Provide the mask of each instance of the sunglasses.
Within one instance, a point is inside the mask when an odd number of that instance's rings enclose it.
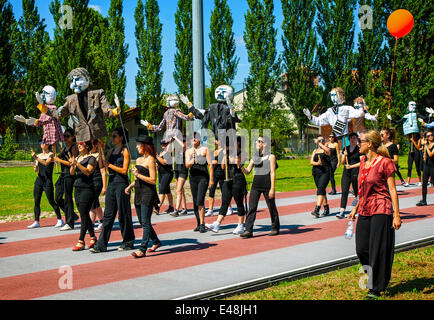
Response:
[[[361,143],[367,143],[371,141],[367,140],[361,139],[360,142]]]
[[[113,133],[112,138],[116,138],[120,136],[118,135],[114,134]]]
[[[262,140],[258,140],[260,139],[256,140],[256,142],[264,143],[264,141]]]

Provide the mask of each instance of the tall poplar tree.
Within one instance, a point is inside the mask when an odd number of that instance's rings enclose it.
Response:
[[[249,9],[245,15],[245,22],[244,39],[248,55],[248,60],[250,64],[250,71],[245,83],[246,93],[247,96],[243,108],[243,118],[240,125],[249,130],[253,128],[261,129],[266,128],[272,128],[272,120],[280,106],[272,103],[274,99],[280,83],[280,62],[277,55],[276,42],[276,30],[274,26],[275,21],[273,0],[248,0]]]
[[[178,0],[177,10],[175,14],[176,34],[176,39],[175,68],[173,75],[176,84],[178,88],[178,93],[188,96],[191,102],[192,101],[193,89],[193,59],[192,36],[192,0]]]
[[[135,28],[136,44],[138,52],[138,56],[136,60],[138,67],[138,71],[135,79],[137,91],[137,106],[141,108],[141,112],[142,118],[145,118],[154,123],[156,120],[160,120],[165,110],[161,107],[162,91],[162,82],[163,72],[161,71],[162,65],[162,55],[161,51],[162,33],[162,25],[159,19],[159,15],[160,9],[156,0],[146,0],[144,6],[142,0],[139,0],[135,12],[136,27]]]
[[[336,0],[332,1],[326,0],[316,0],[317,15],[316,24],[316,30],[319,36],[318,47],[318,58],[320,77],[323,82],[325,89],[325,94],[322,101],[326,105],[331,105],[328,95],[332,88],[337,87],[341,87],[345,90],[347,104],[356,96],[353,80],[352,70],[354,62],[354,35],[355,31],[354,16],[357,0]]]
[[[46,69],[45,58],[47,52],[49,41],[49,35],[45,30],[46,26],[38,13],[38,9],[35,5],[35,0],[22,0],[23,14],[18,23],[16,49],[15,48],[16,55],[15,55],[17,70],[17,87],[16,93],[23,93],[15,96],[21,110],[28,115],[34,116],[38,116],[39,112],[35,107],[37,103],[35,99],[34,92],[39,91],[46,85],[48,85],[47,78],[48,69]]]
[[[318,74],[318,69],[316,53],[317,45],[315,31],[313,27],[316,10],[314,2],[306,0],[293,0],[291,1],[281,0],[283,17],[282,28],[283,59],[285,76],[284,83],[286,103],[294,116],[298,127],[300,136],[303,134],[303,129],[308,122],[307,118],[303,112],[304,108],[312,109],[315,105],[321,101],[321,90],[316,81]]]
[[[206,66],[211,78],[211,85],[210,89],[213,93],[217,87],[222,84],[226,84],[231,85],[237,73],[237,66],[240,59],[235,56],[236,48],[234,34],[232,30],[233,24],[233,20],[231,12],[226,0],[214,0],[214,8],[211,15],[211,20],[209,38],[211,45],[210,51],[207,56],[207,60],[208,62]]]
[[[0,74],[0,101],[2,102],[2,106],[0,109],[0,120],[6,120],[6,117],[11,115],[13,111],[11,107],[12,102],[12,91],[14,83],[14,64],[12,60],[12,53],[14,50],[12,34],[13,34],[14,30],[15,21],[11,4],[6,0],[0,0]]]

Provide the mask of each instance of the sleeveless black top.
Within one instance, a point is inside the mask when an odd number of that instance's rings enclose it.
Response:
[[[93,155],[95,158],[95,169],[93,173],[93,180],[94,184],[102,184],[101,166],[100,168],[99,163],[98,159],[99,155],[100,154],[93,154]]]
[[[166,165],[161,164],[161,162],[156,157],[156,161],[158,165],[158,173],[161,175],[165,174],[169,174],[173,172],[172,164],[166,163]]]
[[[337,149],[335,148],[329,148],[331,153],[330,156],[330,161],[336,161],[338,160],[337,153]]]
[[[209,178],[208,168],[207,167],[208,165],[206,156],[197,155],[197,152],[196,154],[196,160],[195,162],[190,169],[190,175],[193,176],[204,176]]]
[[[126,175],[121,174],[111,169],[109,169],[109,184],[110,182],[117,183],[127,183],[128,185],[128,176]],[[123,153],[123,149],[118,153],[120,154],[113,154],[113,152],[110,154],[109,163],[112,164],[117,167],[122,168],[123,166],[124,158]],[[114,151],[115,149],[111,150]]]
[[[330,157],[325,153],[315,153],[314,157],[314,161],[317,162],[321,159],[321,165],[319,166],[313,166],[312,171],[312,175],[321,175],[330,171],[331,164],[330,161]]]
[[[68,157],[69,157],[68,153],[71,153],[72,156],[72,148],[73,148],[75,144],[73,144],[69,147],[64,147],[58,157],[63,160],[66,161],[68,161]],[[70,176],[70,167],[63,164],[61,164],[61,176]]]
[[[254,157],[254,161],[255,173],[253,180],[251,189],[267,192],[271,189],[271,172],[270,155],[265,156],[259,155]],[[276,163],[276,169],[278,168],[277,161]]]
[[[46,166],[38,162],[38,175],[35,183],[37,183],[42,186],[47,187],[53,186],[53,182],[52,178],[54,165],[54,161],[53,161],[48,165]],[[48,158],[46,159],[42,159],[44,160],[48,160]]]
[[[427,159],[425,163],[429,166],[434,166],[434,156],[430,157],[429,156],[427,151],[425,149],[425,151],[427,158]],[[429,149],[432,152],[434,148],[434,145],[433,147]]]
[[[140,205],[153,206],[159,203],[158,195],[156,190],[156,186],[148,183],[147,182],[137,178],[135,181],[135,193],[134,202],[136,205]],[[139,174],[149,177],[149,169],[145,167],[140,165],[136,165],[137,171],[138,169]]]
[[[93,173],[89,176],[85,175],[79,168],[76,168],[76,178],[74,183],[74,187],[87,188],[92,188],[94,187],[93,183],[93,179],[95,171],[94,169]],[[80,164],[85,167],[89,165],[91,165],[95,168],[96,164],[96,160],[94,156],[88,156],[80,161]]]
[[[220,175],[225,174],[221,166],[221,163],[216,163],[218,164],[213,164],[214,175],[218,174]],[[223,151],[222,149],[221,151],[219,151],[217,155],[214,155],[214,161],[219,161],[219,158]]]
[[[360,162],[360,158],[361,154],[360,155],[360,150],[359,146],[355,146],[355,147],[352,152],[350,149],[352,148],[348,147],[347,149],[348,155],[348,164],[351,165],[356,164]],[[359,171],[359,168],[355,168],[349,169],[344,168],[344,171],[347,171],[348,174],[354,175],[358,175]]]

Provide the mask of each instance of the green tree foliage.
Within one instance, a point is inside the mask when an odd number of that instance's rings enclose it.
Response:
[[[0,100],[2,104],[0,108],[0,119],[4,120],[13,113],[11,106],[13,102],[12,93],[14,85],[14,65],[11,54],[14,50],[13,41],[13,36],[15,21],[11,4],[6,0],[0,0],[0,74]]]
[[[192,0],[178,0],[177,10],[175,14],[176,34],[176,39],[175,68],[173,75],[176,84],[178,88],[178,93],[185,95],[192,101],[193,89],[193,64],[192,31]]]
[[[0,160],[10,160],[14,159],[15,154],[15,150],[18,148],[18,144],[15,143],[15,140],[14,133],[9,126],[8,128],[7,126],[4,138],[4,142],[1,146],[0,153]]]
[[[283,36],[282,41],[284,49],[283,54],[283,58],[285,77],[284,75],[283,84],[285,89],[286,103],[294,116],[298,127],[300,136],[303,134],[303,129],[308,122],[307,118],[303,112],[304,108],[312,109],[317,104],[321,101],[322,95],[320,87],[315,82],[318,75],[317,68],[318,70],[316,55],[316,37],[313,25],[316,10],[314,2],[303,0],[286,1],[282,0],[282,10],[284,18],[282,25]]]
[[[14,112],[24,114],[26,114],[37,117],[40,111],[35,108],[37,102],[34,96],[34,92],[40,92],[43,86],[51,84],[47,82],[46,56],[49,42],[49,37],[45,29],[44,19],[41,20],[34,0],[22,0],[23,10],[23,16],[18,20],[17,36],[17,40],[15,48],[15,58],[17,69],[17,85],[15,99],[18,105]]]
[[[235,56],[236,48],[234,34],[232,30],[233,20],[231,12],[226,0],[214,0],[214,10],[212,11],[209,37],[211,45],[211,49],[207,56],[207,60],[208,62],[206,66],[211,78],[211,91],[214,92],[217,87],[222,84],[226,84],[231,85],[237,73],[237,66],[240,59]],[[215,101],[213,95],[211,101]]]
[[[336,0],[332,1],[326,0],[315,0],[317,11],[316,30],[319,37],[318,46],[318,58],[320,77],[325,88],[323,99],[323,105],[331,105],[330,99],[328,99],[328,93],[335,87],[342,87],[346,93],[347,103],[350,104],[355,97],[355,85],[353,81],[352,70],[354,62],[353,50],[354,46],[354,36],[355,28],[354,13],[357,1],[355,0]]]
[[[162,25],[159,19],[159,15],[160,9],[156,0],[147,0],[143,6],[143,1],[139,0],[135,12],[136,29],[135,27],[136,44],[138,52],[138,56],[136,60],[138,67],[138,71],[136,76],[137,100],[137,107],[141,107],[141,116],[153,123],[160,120],[165,110],[161,107],[162,91],[162,82],[163,72],[161,71],[162,65],[162,55],[161,51],[162,33]]]

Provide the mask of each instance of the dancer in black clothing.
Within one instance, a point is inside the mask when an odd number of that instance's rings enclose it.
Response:
[[[362,155],[360,154],[360,150],[358,145],[359,141],[357,133],[351,133],[349,136],[350,146],[345,149],[344,154],[341,161],[344,166],[343,174],[341,179],[342,197],[341,195],[340,212],[336,216],[336,218],[341,219],[345,218],[345,210],[347,205],[350,186],[351,184],[352,186],[356,197],[358,193],[358,179],[360,163]]]
[[[252,158],[247,168],[240,166],[240,167],[244,174],[250,174],[253,168],[255,168],[255,172],[249,197],[249,208],[246,219],[245,226],[245,231],[239,236],[243,238],[251,238],[253,235],[253,228],[256,217],[258,204],[261,194],[263,194],[267,204],[271,219],[271,230],[268,236],[274,236],[279,234],[280,228],[280,224],[278,212],[275,201],[275,173],[278,166],[274,155],[270,152],[264,139],[261,135],[256,141],[256,147],[259,153],[259,155]],[[274,143],[270,143],[271,146]]]
[[[74,229],[74,221],[78,220],[78,215],[74,212],[73,191],[73,187],[75,180],[75,175],[70,175],[70,164],[68,159],[73,156],[78,157],[78,150],[75,139],[74,130],[69,128],[64,131],[64,140],[66,145],[62,150],[58,157],[54,156],[54,161],[61,164],[61,173],[55,185],[55,201],[65,214],[65,225],[59,229],[61,231],[65,231]]]
[[[394,143],[395,139],[395,134],[394,130],[389,128],[386,128],[381,130],[380,135],[382,140],[382,144],[387,148],[390,156],[395,165],[396,169],[396,173],[400,179],[401,180],[401,184],[404,185],[405,181],[402,176],[399,170],[399,151],[398,146]]]
[[[197,222],[197,227],[193,230],[203,233],[207,231],[204,223],[205,213],[205,198],[208,187],[214,185],[214,176],[211,153],[208,148],[200,145],[201,138],[199,133],[195,132],[192,141],[193,147],[186,150],[185,162],[186,166],[190,171],[190,186],[193,198],[194,211]]]
[[[424,164],[423,172],[422,193],[422,200],[416,204],[418,206],[427,206],[427,192],[428,182],[430,178],[433,183],[434,181],[434,130],[429,130],[426,135],[426,141],[423,152]]]
[[[156,160],[158,168],[158,172],[159,188],[158,192],[159,194],[159,200],[160,206],[156,206],[156,214],[159,214],[159,210],[165,199],[167,196],[169,207],[164,213],[165,214],[174,212],[173,199],[172,192],[171,194],[170,184],[173,179],[174,174],[173,171],[172,163],[168,161],[171,157],[169,141],[162,140],[160,143],[163,151],[156,155]]]
[[[175,136],[174,135],[175,142],[182,146],[183,150],[182,157],[183,158],[175,161],[174,172],[177,190],[177,196],[175,208],[174,212],[170,213],[171,216],[176,217],[180,215],[187,215],[187,207],[184,186],[186,181],[188,177],[188,170],[185,164],[186,140],[184,136],[182,141]],[[180,209],[182,205],[182,210]]]
[[[320,212],[321,206],[325,207],[322,216],[327,216],[330,212],[329,206],[327,200],[326,188],[329,182],[330,178],[330,156],[331,152],[329,148],[324,144],[324,138],[321,136],[319,136],[314,140],[318,147],[318,148],[313,151],[311,158],[310,163],[313,167],[312,172],[317,190],[317,203],[315,209],[310,213],[317,218],[320,216]]]
[[[40,204],[43,192],[45,192],[48,201],[56,213],[57,219],[56,227],[62,227],[63,225],[60,209],[54,199],[54,189],[52,177],[54,164],[54,154],[49,149],[50,146],[42,143],[41,144],[42,153],[37,155],[33,150],[32,153],[32,157],[35,161],[34,170],[38,175],[35,181],[33,193],[35,202],[34,208],[35,222],[27,228],[36,228],[41,227],[39,223],[41,210],[40,208]]]
[[[96,158],[96,167],[93,176],[93,182],[95,193],[95,198],[91,210],[90,215],[93,225],[98,217],[99,223],[98,227],[94,229],[97,232],[101,232],[103,225],[102,218],[103,220],[103,210],[100,204],[99,199],[100,194],[105,195],[106,193],[107,187],[106,170],[103,163],[102,154],[98,150],[104,150],[104,146],[102,141],[95,138],[92,142],[92,150],[89,152]]]
[[[152,138],[148,136],[141,136],[136,139],[137,143],[136,148],[141,156],[136,161],[136,166],[132,168],[132,172],[136,179],[125,191],[126,194],[130,194],[131,187],[135,187],[135,193],[134,202],[137,215],[143,230],[142,240],[139,249],[131,254],[136,258],[141,258],[145,257],[147,252],[154,252],[162,245],[152,225],[151,220],[153,208],[159,201],[156,189],[156,153]],[[153,241],[153,246],[148,250],[149,239]]]
[[[229,154],[228,138],[224,156],[225,158],[220,166],[225,175],[225,178],[222,189],[222,203],[217,220],[211,224],[206,224],[206,227],[213,232],[219,232],[221,224],[225,217],[233,197],[237,205],[238,211],[238,224],[232,234],[241,234],[245,232],[244,220],[246,212],[244,205],[244,198],[247,194],[247,183],[245,177],[241,168],[247,159],[247,154],[241,150],[241,137],[237,137],[237,155],[233,159]],[[226,170],[226,165],[228,162],[227,171]]]
[[[122,244],[118,250],[121,251],[133,249],[135,237],[133,227],[131,209],[130,196],[124,192],[129,185],[128,171],[130,162],[130,155],[125,143],[128,143],[128,137],[124,135],[124,130],[121,128],[116,128],[112,134],[112,141],[115,146],[108,154],[107,158],[103,162],[106,170],[109,170],[109,180],[105,200],[105,206],[102,231],[96,244],[90,251],[94,253],[105,252],[107,248],[114,222],[118,213],[119,224],[123,240]],[[125,135],[129,135],[126,130]]]
[[[334,174],[337,168],[339,168],[341,161],[341,156],[339,148],[339,144],[337,140],[337,138],[334,132],[331,132],[329,136],[329,140],[326,145],[330,150],[331,154],[330,155],[330,179],[332,190],[329,194],[332,195],[336,195],[336,186]]]
[[[74,184],[75,191],[74,194],[77,207],[80,214],[81,224],[79,239],[77,244],[73,247],[72,251],[81,251],[85,249],[85,238],[86,232],[89,232],[90,238],[89,248],[93,248],[97,239],[96,239],[93,227],[93,223],[90,217],[90,211],[95,199],[95,190],[93,176],[95,169],[97,166],[97,162],[94,156],[89,153],[92,148],[92,143],[88,140],[87,142],[78,142],[78,149],[81,155],[77,158],[73,157],[70,158],[70,175],[77,175]]]
[[[411,176],[413,164],[414,161],[418,178],[418,186],[422,186],[421,179],[421,175],[420,160],[421,154],[419,148],[420,150],[420,134],[418,133],[411,133],[409,141],[410,141],[410,145],[408,157],[408,167],[407,182],[403,185],[406,186],[406,187],[410,185]]]

